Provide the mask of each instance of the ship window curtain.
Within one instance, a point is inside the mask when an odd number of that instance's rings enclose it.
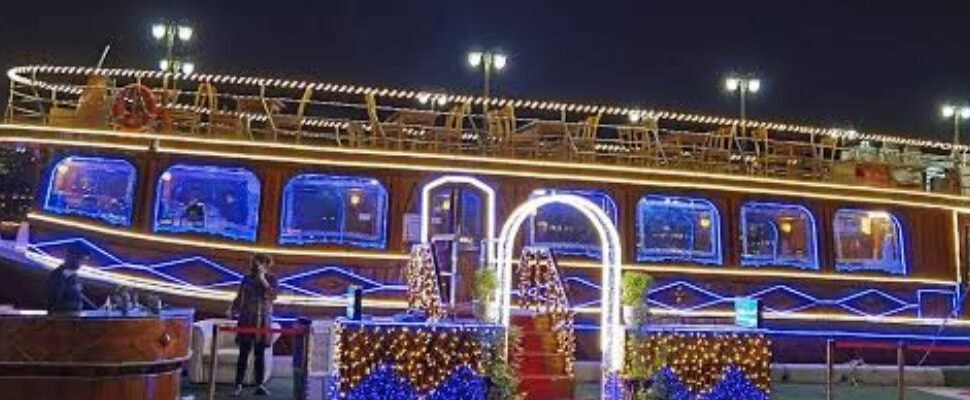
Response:
[[[836,268],[840,271],[878,271],[898,275],[907,275],[905,247],[902,227],[896,216],[885,211],[875,210],[840,209],[835,214],[833,223],[836,255]]]
[[[57,214],[79,216],[107,223],[113,225],[126,227],[131,226],[132,216],[132,207],[136,177],[136,169],[131,163],[123,159],[72,156],[61,159],[50,170],[43,206],[44,211]]]
[[[721,265],[723,261],[722,247],[720,242],[721,234],[721,223],[718,209],[707,199],[657,195],[648,195],[640,199],[637,205],[637,242],[636,257],[639,262],[679,262],[692,264]]]
[[[386,248],[386,233],[388,198],[386,189],[375,179],[365,177],[318,174],[302,174],[291,179],[284,188],[282,202],[281,228],[279,240],[280,244],[304,246],[318,244],[336,244],[364,248]]]
[[[557,255],[597,258],[601,257],[601,243],[596,229],[591,221],[580,211],[569,205],[554,203],[542,207],[530,218],[528,226],[529,231],[527,238],[532,246],[545,247],[550,249]],[[617,220],[617,208],[614,200],[606,192],[595,190],[547,190],[543,189],[535,192],[532,197],[547,194],[567,194],[579,196],[599,206],[615,225]]]
[[[748,202],[741,207],[741,263],[745,266],[770,267],[791,267],[808,270],[818,270],[817,230],[814,217],[808,209],[800,205],[754,202]]]
[[[169,168],[161,175],[157,186],[154,228],[155,232],[179,233],[190,233],[214,236],[240,241],[255,242],[258,228],[261,184],[257,177],[249,170],[242,168],[202,165],[189,165],[179,164]]]

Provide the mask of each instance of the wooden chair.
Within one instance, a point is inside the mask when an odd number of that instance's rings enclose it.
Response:
[[[311,99],[313,94],[313,90],[312,86],[307,86],[301,98],[295,115],[287,114],[270,114],[269,117],[274,132],[274,136],[281,134],[294,136],[296,143],[301,143],[303,138],[303,130],[305,122],[305,114],[307,106]]]
[[[573,129],[568,132],[569,145],[571,149],[570,155],[573,155],[581,161],[588,162],[595,161],[597,157],[597,149],[596,149],[599,125],[600,121],[602,117],[602,113],[587,117],[581,124],[575,125]]]
[[[463,102],[454,104],[445,119],[444,127],[439,129],[435,151],[456,152],[461,152],[465,150],[464,123],[471,111],[471,106],[469,102]]]
[[[722,171],[731,169],[732,153],[732,144],[736,136],[735,126],[723,127],[717,129],[709,135],[707,140],[700,150],[700,156],[701,162],[715,170]]]
[[[529,142],[524,142],[520,139],[516,139],[516,124],[514,107],[510,104],[501,108],[489,110],[486,115],[487,131],[487,136],[480,139],[487,150],[488,151],[496,151],[507,156],[514,156],[518,144],[526,144],[535,145],[535,139],[531,137]]]
[[[840,138],[826,135],[821,138],[815,145],[813,168],[813,175],[818,179],[828,179],[830,176],[837,159],[837,155],[840,144]]]
[[[762,127],[752,130],[752,136],[756,144],[756,154],[758,167],[763,174],[768,175],[784,175],[790,177],[797,176],[796,172],[799,167],[800,160],[794,146],[781,143],[772,143],[769,139],[769,131]]]

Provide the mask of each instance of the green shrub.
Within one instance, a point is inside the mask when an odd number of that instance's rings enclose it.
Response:
[[[623,275],[621,290],[621,304],[625,306],[640,306],[645,304],[646,296],[649,290],[654,284],[654,280],[652,276],[646,273],[640,272],[628,272]]]

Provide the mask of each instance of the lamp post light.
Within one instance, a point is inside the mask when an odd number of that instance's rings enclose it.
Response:
[[[730,92],[737,92],[739,96],[740,106],[740,122],[742,134],[743,136],[745,132],[746,110],[746,97],[748,93],[754,94],[760,91],[761,87],[761,83],[760,79],[751,77],[737,77],[734,76],[726,78],[725,82],[725,89]]]
[[[953,143],[954,147],[951,153],[956,154],[956,148],[960,143],[959,137],[960,135],[960,120],[970,119],[970,106],[966,105],[944,104],[941,109],[941,115],[945,118],[952,118],[953,124]]]
[[[507,56],[501,53],[490,51],[481,52],[481,51],[468,52],[467,61],[471,67],[476,68],[482,67],[484,76],[483,93],[483,97],[487,100],[490,95],[490,80],[493,69],[499,71],[505,68],[507,64]]]
[[[186,74],[190,74],[194,72],[195,68],[195,63],[184,61],[175,56],[175,47],[177,42],[186,43],[192,40],[194,33],[194,29],[190,26],[168,22],[155,24],[151,28],[151,33],[154,39],[163,43],[166,49],[166,56],[159,63],[159,68],[163,71],[173,73],[180,72]]]

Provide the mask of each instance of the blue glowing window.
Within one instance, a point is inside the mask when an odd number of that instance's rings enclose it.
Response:
[[[771,203],[750,202],[743,205],[741,212],[742,247],[741,264],[747,266],[786,266],[811,270],[819,270],[816,240],[816,224],[813,216],[807,208],[798,205]]]
[[[46,211],[66,215],[78,215],[106,222],[113,225],[131,226],[133,194],[136,175],[135,167],[126,160],[118,159],[79,157],[68,157],[61,160],[51,169],[43,208]]]
[[[642,197],[637,206],[637,229],[638,233],[637,254],[637,261],[660,262],[682,262],[717,265],[722,264],[722,255],[720,241],[720,217],[717,209],[710,201],[703,199],[655,195]]]
[[[188,165],[174,165],[162,174],[157,186],[154,232],[186,233],[196,233],[224,237],[232,239],[252,242],[256,241],[259,216],[260,194],[260,182],[251,171],[241,168]]]
[[[599,258],[601,254],[601,244],[597,231],[594,226],[583,213],[568,204],[553,203],[541,207],[530,220],[529,229],[529,237],[531,245],[550,248],[560,255],[580,256],[595,258]],[[548,194],[566,194],[575,195],[586,199],[599,206],[615,225],[617,218],[616,204],[608,194],[602,191],[586,190],[539,190],[533,196]]]
[[[892,274],[903,275],[907,274],[903,233],[900,223],[894,215],[884,211],[878,211],[847,209],[841,209],[836,212],[834,219],[835,247],[836,251],[836,266],[838,271],[854,271],[861,270],[880,271]]]
[[[431,237],[438,235],[449,235],[458,234],[462,237],[473,239],[468,243],[476,245],[479,240],[484,239],[484,205],[482,193],[476,188],[454,185],[447,185],[442,187],[435,188],[430,195],[431,200],[429,230]]]
[[[386,244],[387,191],[376,179],[348,176],[338,176],[319,174],[304,174],[292,178],[284,188],[282,210],[281,231],[279,240],[281,244],[305,245],[326,243],[343,244],[366,248],[384,248]]]

